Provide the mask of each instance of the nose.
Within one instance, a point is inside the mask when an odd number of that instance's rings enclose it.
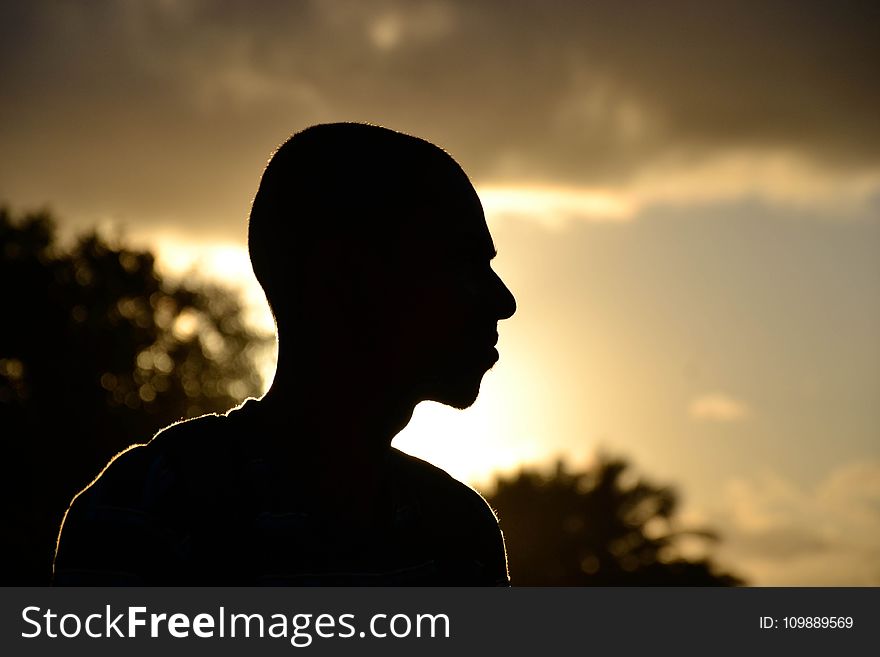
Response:
[[[509,289],[499,276],[492,270],[492,292],[496,315],[498,320],[508,319],[516,312],[517,306],[515,298]]]

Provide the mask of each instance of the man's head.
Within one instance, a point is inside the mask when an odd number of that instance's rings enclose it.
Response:
[[[331,124],[312,127],[293,136],[276,151],[265,171],[252,208],[249,226],[249,247],[254,271],[265,291],[277,322],[281,355],[279,367],[296,362],[298,366],[335,368],[338,376],[367,378],[415,402],[428,399],[465,408],[475,400],[483,374],[495,363],[496,322],[514,314],[516,301],[489,265],[495,251],[477,195],[464,172],[446,152],[423,140],[376,126],[357,124]]]

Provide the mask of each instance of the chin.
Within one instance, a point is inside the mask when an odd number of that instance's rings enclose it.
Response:
[[[459,394],[457,395],[449,395],[442,397],[438,397],[431,400],[460,410],[466,409],[474,404],[477,398],[477,394]]]
[[[479,395],[483,373],[481,372],[478,376],[473,375],[458,377],[454,379],[446,379],[434,382],[424,399],[447,405],[457,409],[463,410],[473,405]]]

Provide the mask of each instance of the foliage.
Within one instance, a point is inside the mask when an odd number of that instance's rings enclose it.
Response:
[[[499,479],[489,502],[497,511],[506,541],[513,585],[536,586],[711,586],[728,586],[742,584],[736,577],[718,572],[709,559],[687,560],[680,549],[686,539],[709,543],[718,539],[713,533],[705,530],[678,530],[676,520],[677,498],[672,488],[656,486],[632,476],[627,461],[601,456],[595,466],[584,472],[569,472],[563,462],[559,462],[554,473],[547,475],[534,470],[523,470],[516,477]]]
[[[9,466],[1,489],[6,527],[2,546],[8,563],[17,563],[16,572],[3,574],[19,584],[45,583],[58,524],[71,497],[88,483],[113,454],[136,442],[144,442],[159,428],[175,421],[208,412],[224,412],[248,396],[258,394],[262,386],[253,364],[256,350],[266,345],[268,337],[255,335],[243,322],[237,298],[217,286],[169,283],[156,271],[152,254],[111,243],[96,233],[84,235],[66,250],[58,245],[53,220],[47,212],[36,212],[15,219],[7,209],[0,209],[0,278],[3,282],[3,320],[0,324],[0,425]]]

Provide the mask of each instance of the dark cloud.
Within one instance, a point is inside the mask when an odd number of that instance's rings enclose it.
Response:
[[[4,99],[0,111],[0,140],[5,156],[0,167],[0,195],[17,199],[78,199],[84,206],[160,214],[174,211],[205,221],[218,213],[247,210],[243,192],[252,188],[268,150],[288,133],[312,122],[342,119],[371,120],[426,136],[448,147],[475,177],[486,180],[525,178],[590,185],[618,181],[670,157],[700,159],[731,148],[786,150],[839,170],[880,165],[880,90],[875,79],[880,53],[880,8],[871,2],[694,1],[650,2],[441,2],[188,2],[121,3],[108,1],[72,4],[57,2],[4,3],[0,12],[0,77]]]

